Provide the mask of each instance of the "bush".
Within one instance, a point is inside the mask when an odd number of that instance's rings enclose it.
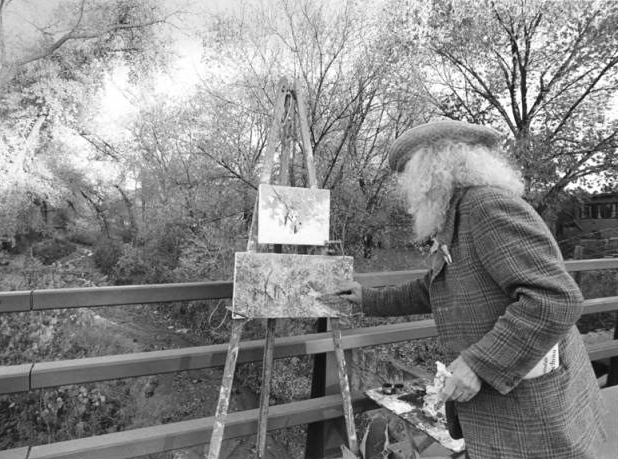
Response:
[[[123,244],[118,241],[110,239],[104,239],[94,247],[93,258],[95,264],[103,274],[110,275],[113,271],[116,264],[123,254]]]
[[[63,239],[55,239],[51,240],[43,241],[33,245],[32,252],[35,257],[41,260],[44,264],[49,265],[71,253],[76,249],[75,245]]]
[[[112,269],[111,276],[116,285],[144,284],[163,283],[174,281],[171,272],[172,267],[166,263],[170,261],[157,251],[149,250],[148,247],[136,247],[129,245],[125,245],[122,255]]]

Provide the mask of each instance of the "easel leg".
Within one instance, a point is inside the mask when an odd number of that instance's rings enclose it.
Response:
[[[358,456],[359,450],[355,427],[350,390],[348,379],[345,359],[341,339],[341,330],[338,318],[332,318],[331,324],[334,348],[338,368],[340,388],[343,400],[344,414],[350,451]]]
[[[411,459],[420,459],[420,455],[421,451],[418,447],[414,438],[414,433],[412,429],[408,424],[407,422],[404,422],[406,433],[412,452],[412,454]]]
[[[262,377],[262,384],[260,396],[260,401],[258,423],[258,438],[257,442],[258,448],[258,458],[261,459],[265,456],[267,430],[270,390],[272,375],[272,370],[274,358],[274,348],[276,324],[276,319],[267,319],[267,323],[265,349],[263,360]]]
[[[220,452],[231,392],[238,353],[240,337],[246,319],[234,319],[232,323],[232,328],[224,370],[222,384],[221,388],[215,416],[215,422],[213,427],[207,459],[218,459]]]

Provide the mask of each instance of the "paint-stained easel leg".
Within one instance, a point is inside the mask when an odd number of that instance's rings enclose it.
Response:
[[[260,396],[260,401],[258,423],[258,458],[263,459],[265,455],[267,434],[267,426],[269,406],[270,387],[271,383],[274,358],[274,348],[276,324],[276,319],[267,319],[266,339],[265,344],[265,350],[263,358],[262,379],[262,384]]]
[[[338,370],[340,387],[343,400],[344,415],[349,445],[349,450],[353,453],[358,456],[359,452],[358,442],[356,434],[350,389],[348,379],[346,364],[342,344],[340,324],[338,318],[332,318],[331,324],[334,347]]]
[[[215,416],[215,421],[213,427],[207,459],[218,459],[220,453],[229,403],[238,353],[239,347],[239,343],[245,321],[245,319],[233,319],[230,339],[228,347],[221,388]]]

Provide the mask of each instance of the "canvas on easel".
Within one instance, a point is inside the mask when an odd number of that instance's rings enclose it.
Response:
[[[329,240],[330,194],[329,190],[293,187],[265,184],[260,184],[258,195],[258,243],[265,244],[311,245],[322,246]]]
[[[349,316],[354,308],[350,302],[333,293],[343,282],[353,280],[353,258],[343,256],[308,255],[242,252],[235,255],[234,287],[232,313],[247,318],[296,318],[341,317]]]

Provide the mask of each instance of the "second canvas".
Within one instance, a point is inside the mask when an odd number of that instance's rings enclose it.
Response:
[[[328,190],[278,186],[263,184],[259,185],[258,229],[258,243],[265,244],[323,245],[329,240],[330,194]]]
[[[334,294],[343,282],[353,278],[353,258],[344,256],[303,255],[241,252],[236,254],[235,261],[233,303],[232,309],[234,313],[247,318],[292,318],[333,317],[348,316],[352,311],[352,304]]]

